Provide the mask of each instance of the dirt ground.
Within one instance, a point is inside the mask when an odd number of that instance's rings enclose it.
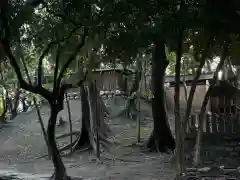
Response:
[[[175,165],[171,163],[172,155],[161,154],[157,153],[145,153],[140,151],[140,147],[136,145],[131,145],[137,142],[137,134],[136,121],[121,117],[107,120],[112,132],[110,139],[118,143],[118,145],[113,144],[110,152],[106,151],[101,154],[101,163],[95,159],[97,157],[89,152],[75,152],[73,155],[63,158],[68,174],[73,177],[81,177],[87,180],[144,180],[173,180],[176,174]],[[26,180],[47,179],[53,174],[53,167],[52,162],[45,157],[38,158],[47,153],[47,150],[35,110],[27,113],[23,113],[1,129],[0,130],[0,180],[2,176],[15,177]],[[218,144],[211,144],[203,147],[201,154],[202,162],[200,167],[196,168],[192,168],[192,155],[193,149],[189,148],[186,157],[191,160],[186,163],[187,171],[182,178],[186,180],[240,180],[240,150],[239,141],[222,143]],[[141,142],[145,142],[149,136],[152,130],[152,123],[151,108],[148,104],[141,102],[140,127]],[[80,100],[72,100],[70,103],[74,131],[81,129],[81,105]],[[113,117],[124,109],[125,101],[121,98],[115,99],[104,100],[111,111],[111,116]],[[69,132],[69,123],[56,128],[56,136]],[[42,116],[46,128],[49,115],[49,108],[45,106],[41,110]],[[173,113],[169,113],[169,119],[170,127],[173,133],[175,125],[174,120]],[[65,138],[58,141],[58,146],[61,147],[69,143],[69,138]],[[65,108],[60,114],[67,122],[68,118],[68,114]]]
[[[105,152],[101,154],[101,163],[97,162],[95,155],[88,152],[81,153],[77,151],[69,157],[64,157],[63,159],[69,175],[75,177],[83,177],[83,179],[100,180],[121,180],[125,179],[138,180],[172,180],[175,176],[175,165],[170,163],[171,155],[163,155],[156,153],[145,153],[141,152],[139,146],[130,145],[137,142],[136,134],[136,121],[124,118],[114,118],[107,122],[110,126],[112,133],[111,139],[120,144],[118,145],[114,144],[109,152]],[[35,159],[38,157],[44,155],[47,151],[41,131],[35,112],[20,115],[12,122],[5,127],[1,129],[0,144],[1,142],[0,155],[0,175],[16,175],[22,179],[30,180],[31,179],[48,179],[51,175],[53,171],[53,166],[51,161],[46,158]],[[146,103],[141,103],[141,141],[144,142],[148,138],[152,128],[151,108]],[[78,130],[81,128],[80,115],[81,105],[80,100],[72,100],[70,104],[72,117],[74,124],[74,130]],[[117,99],[116,102],[112,99],[105,102],[111,110],[111,115],[114,116],[124,108],[124,99]],[[49,116],[49,108],[44,106],[41,110],[45,125],[47,125],[47,121]],[[64,127],[57,127],[57,135],[70,131],[67,123]],[[70,142],[68,137],[58,142],[60,147]],[[67,120],[68,116],[66,109],[61,113]]]

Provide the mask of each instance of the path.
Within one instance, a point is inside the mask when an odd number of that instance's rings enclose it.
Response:
[[[118,147],[113,150],[109,156],[116,155],[126,160],[123,161],[117,160],[116,161],[107,159],[105,155],[101,158],[105,163],[100,165],[95,162],[95,156],[91,155],[88,153],[76,153],[70,157],[63,158],[69,175],[81,177],[82,175],[85,179],[104,180],[121,180],[125,179],[134,180],[151,180],[157,179],[166,180],[172,180],[175,175],[174,165],[170,164],[169,161],[170,156],[162,156],[159,154],[142,154],[137,147],[131,148]],[[37,174],[41,174],[41,179],[45,179],[51,175],[53,171],[52,162],[46,159],[35,160],[35,157],[46,153],[47,151],[42,135],[39,123],[36,121],[37,117],[34,111],[33,112],[19,115],[15,120],[2,129],[0,131],[0,142],[1,146],[0,151],[0,174],[8,172],[27,173],[27,179],[31,179],[29,174],[34,174],[33,179],[37,179]],[[135,122],[124,119],[115,119],[114,122],[110,122],[112,130],[116,134],[115,138],[123,143],[128,144],[136,141],[135,139],[125,140],[121,140],[122,137],[130,137],[135,134]],[[81,123],[76,119],[80,119],[80,115],[81,105],[79,100],[72,100],[70,104],[73,118],[75,121],[73,126],[76,130],[81,128]],[[49,110],[47,107],[43,107],[41,110],[45,125],[47,125]],[[142,130],[142,134],[146,139],[151,129],[151,127],[143,125]],[[110,104],[111,109],[112,107],[118,108],[122,106],[122,101],[116,105]],[[64,128],[57,128],[57,132],[64,130],[64,131],[68,131],[68,127]],[[63,115],[68,116],[66,110],[64,110]]]

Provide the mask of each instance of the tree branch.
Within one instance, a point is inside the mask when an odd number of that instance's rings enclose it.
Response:
[[[39,59],[38,68],[38,86],[41,86],[42,78],[42,66],[43,60],[46,55],[49,51],[53,45],[63,42],[67,41],[80,27],[83,27],[79,25],[77,26],[70,31],[69,35],[64,38],[60,40],[56,40],[49,43],[41,55]],[[60,53],[59,51],[59,57],[60,55],[61,51]]]
[[[213,37],[211,34],[208,40],[205,45],[203,53],[200,59],[200,63],[197,70],[196,74],[193,80],[192,85],[190,92],[188,96],[188,99],[187,106],[183,123],[183,132],[184,130],[183,139],[185,135],[186,126],[192,109],[192,105],[195,91],[196,90],[197,82],[201,74],[201,72],[206,60],[206,58],[208,55],[210,50],[209,50],[212,44],[213,38]]]
[[[40,57],[38,63],[38,77],[37,75],[38,79],[38,84],[37,82],[38,86],[42,86],[42,68],[43,60],[46,55],[49,51],[53,44],[53,42],[49,43],[48,45],[43,52]]]
[[[51,101],[52,97],[52,96],[51,92],[46,89],[42,87],[37,86],[35,87],[29,84],[24,80],[19,66],[13,54],[12,53],[9,42],[5,40],[2,40],[2,45],[4,50],[6,54],[9,59],[11,65],[14,69],[16,74],[21,88],[31,92],[34,93],[38,94],[42,96],[49,101],[50,104],[54,103]]]
[[[87,34],[87,33],[85,30],[81,41],[77,46],[75,50],[72,54],[68,59],[66,63],[61,70],[58,77],[57,81],[56,88],[59,89],[62,78],[66,70],[75,58],[81,48],[85,45],[85,41]]]
[[[59,44],[58,46],[56,56],[55,62],[54,75],[54,81],[53,92],[55,93],[57,86],[57,78],[59,65],[59,61],[61,50],[61,48]]]

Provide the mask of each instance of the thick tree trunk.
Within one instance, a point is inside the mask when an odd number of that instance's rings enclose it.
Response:
[[[175,92],[174,96],[175,114],[175,124],[176,144],[176,164],[177,170],[176,179],[180,179],[180,177],[183,171],[183,156],[184,158],[183,149],[183,142],[184,144],[182,137],[182,120],[180,114],[180,85],[181,65],[182,51],[183,31],[181,27],[179,30],[179,37],[178,42],[177,55],[175,69]],[[184,87],[185,85],[185,76],[184,78]],[[187,97],[185,97],[186,99],[187,102]],[[186,94],[186,89],[185,92]]]
[[[109,146],[109,142],[107,139],[108,133],[109,135],[110,130],[108,126],[104,121],[104,113],[107,113],[104,104],[100,104],[103,103],[100,99],[96,100],[96,97],[100,98],[98,94],[93,95],[93,93],[98,93],[97,89],[94,90],[92,87],[92,83],[89,84],[90,88],[85,89],[85,87],[81,87],[80,91],[81,95],[82,109],[82,130],[81,135],[77,138],[77,142],[74,146],[74,148],[79,148],[88,147],[94,150],[95,152],[96,148],[96,130],[95,126],[97,125],[95,121],[95,116],[97,116],[100,118],[99,131],[98,131],[100,143],[103,147],[108,148]],[[95,114],[95,110],[96,104],[98,105],[99,113],[98,115]]]
[[[148,141],[147,146],[151,150],[156,150],[162,152],[166,152],[169,150],[174,150],[175,148],[175,142],[173,137],[169,126],[168,121],[166,110],[165,98],[164,85],[164,79],[166,67],[168,66],[168,62],[166,58],[165,49],[165,42],[161,39],[156,42],[155,43],[155,49],[153,53],[152,62],[152,92],[154,97],[152,100],[152,111],[154,123],[154,126],[153,131]]]
[[[89,105],[87,97],[87,94],[84,86],[81,86],[80,89],[81,102],[82,110],[82,127],[81,134],[79,138],[79,140],[76,146],[76,148],[84,147],[88,146],[87,147],[91,145],[90,142],[89,130],[90,126],[90,116]]]
[[[56,144],[55,135],[55,128],[58,112],[57,108],[55,108],[59,105],[55,104],[54,108],[52,105],[51,110],[50,117],[49,119],[47,132],[48,136],[48,142],[50,146],[50,150],[52,159],[55,169],[55,171],[52,177],[50,178],[53,180],[64,180],[68,179],[66,172],[65,167],[61,159],[59,151]]]

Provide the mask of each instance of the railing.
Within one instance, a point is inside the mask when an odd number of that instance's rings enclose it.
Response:
[[[230,136],[235,135],[240,137],[240,114],[239,112],[235,114],[206,114],[204,120],[202,130],[204,136],[210,136],[218,134],[216,135]],[[187,132],[187,136],[190,138],[196,137],[196,133],[199,127],[199,114],[193,114],[189,120],[186,131]]]

